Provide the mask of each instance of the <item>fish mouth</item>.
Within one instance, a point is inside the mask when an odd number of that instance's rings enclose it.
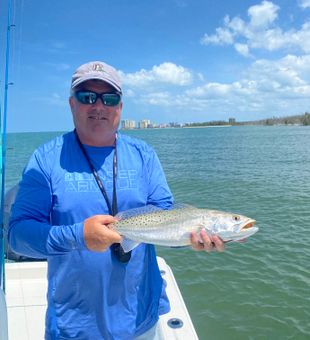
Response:
[[[244,231],[249,229],[253,227],[255,225],[256,221],[257,220],[251,219],[250,219],[246,221],[242,227],[240,231]]]

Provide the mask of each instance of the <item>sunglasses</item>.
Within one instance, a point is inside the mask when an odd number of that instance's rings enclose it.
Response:
[[[95,104],[98,98],[100,98],[103,104],[103,105],[112,107],[116,106],[120,103],[121,99],[121,95],[118,93],[97,93],[92,91],[82,90],[80,91],[75,91],[73,95],[79,102],[83,104],[90,105]]]

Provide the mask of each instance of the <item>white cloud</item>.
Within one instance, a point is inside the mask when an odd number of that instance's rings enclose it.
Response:
[[[154,78],[160,81],[170,83],[176,85],[181,85],[181,86],[189,84],[192,80],[192,77],[190,72],[184,68],[185,67],[174,65],[176,64],[166,62],[158,66],[154,66],[152,70],[154,75]]]
[[[126,97],[131,98],[135,97],[136,94],[135,93],[132,89],[126,89],[124,93],[126,96]]]
[[[287,68],[290,69],[294,69],[300,76],[301,77],[309,82],[310,82],[310,55],[298,56],[290,55],[285,56],[281,61],[281,67]]]
[[[239,117],[244,120],[260,117],[269,117],[275,115],[285,115],[302,113],[309,109],[310,102],[310,55],[299,56],[289,55],[278,60],[269,60],[263,59],[255,61],[239,78],[234,81],[229,83],[222,82],[207,82],[200,78],[200,85],[182,90],[182,92],[178,91],[176,87],[165,91],[161,91],[159,83],[157,90],[146,87],[136,92],[135,99],[141,105],[145,105],[149,108],[150,106],[182,112],[195,112],[202,117],[210,113],[213,118],[221,117],[221,119],[227,119],[224,114]]]
[[[307,9],[305,8],[310,8],[310,0],[299,0],[299,6],[302,8]]]
[[[280,115],[300,114],[309,110],[310,104],[310,22],[304,22],[298,29],[294,28],[283,30],[278,23],[279,7],[269,1],[263,1],[259,4],[251,7],[247,11],[247,21],[238,16],[231,18],[225,15],[222,27],[218,27],[213,34],[206,34],[202,39],[202,44],[230,45],[242,56],[252,58],[255,50],[260,49],[270,51],[285,50],[285,56],[277,59],[274,53],[272,60],[262,59],[255,60],[250,66],[230,82],[207,81],[202,73],[194,73],[182,66],[169,62],[162,63],[147,70],[143,69],[129,74],[122,74],[129,95],[134,93],[130,100],[137,102],[139,106],[155,110],[160,109],[166,112],[172,112],[185,115],[179,119],[185,121],[187,112],[192,113],[203,119],[226,119],[234,116],[238,119],[247,120]],[[304,52],[302,56],[294,55],[296,50]],[[306,6],[305,1],[302,6]]]
[[[194,89],[186,91],[187,95],[191,96],[193,95],[198,97],[215,98],[224,96],[228,94],[231,90],[231,84],[224,84],[211,82],[204,85],[205,86],[200,86]]]
[[[271,2],[267,1],[263,1],[261,4],[252,6],[248,9],[248,15],[250,18],[250,26],[254,28],[255,29],[263,29],[269,27],[271,23],[273,23],[277,18],[278,17],[277,12],[279,9],[279,7]]]
[[[247,75],[245,79],[255,79],[256,85],[256,95],[260,97],[267,97],[270,99],[266,102],[271,102],[281,98],[281,99],[286,100],[292,93],[297,92],[299,88],[305,86],[307,84],[294,69],[286,66],[281,62],[278,64],[268,61],[262,60],[253,64],[249,70]]]
[[[261,60],[257,61],[248,69],[248,76],[256,79],[261,87],[265,84],[277,84],[277,86],[273,86],[273,90],[279,93],[287,93],[284,95],[289,96],[290,92],[297,93],[302,89],[301,94],[303,96],[305,86],[310,87],[310,55],[300,57],[289,55],[281,59],[275,61]]]
[[[278,16],[279,7],[271,2],[267,1],[263,1],[258,5],[251,6],[248,10],[248,20],[246,21],[238,17],[230,18],[225,15],[223,27],[219,27],[215,30],[215,34],[211,35],[205,34],[200,43],[207,45],[209,44],[222,45],[233,45],[238,53],[246,57],[251,56],[251,50],[258,49],[273,51],[282,49],[289,50],[298,49],[309,54],[310,50],[310,21],[304,23],[299,30],[293,29],[283,31],[276,23]],[[310,4],[310,0],[301,3],[304,7]]]
[[[130,73],[126,74],[120,71],[124,84],[129,86],[138,87],[143,87],[149,85],[166,84],[181,86],[189,85],[192,81],[193,76],[191,72],[185,68],[181,66],[176,65],[170,62],[165,62],[161,64],[153,66],[151,70],[147,70],[143,69],[139,71],[134,73]]]
[[[284,58],[275,61],[261,60],[255,61],[244,74],[242,78],[237,81],[228,84],[214,83],[209,83],[191,90],[187,91],[187,94],[194,95],[201,97],[215,97],[241,95],[250,97],[252,101],[256,101],[256,97],[262,95],[286,97],[290,92],[299,93],[302,97],[310,88],[310,56],[298,57],[289,55]]]
[[[237,51],[237,52],[246,57],[250,56],[249,49],[248,45],[244,44],[236,43],[234,46]]]
[[[240,18],[238,17],[234,17],[234,18],[230,20],[229,16],[227,14],[224,19],[224,24],[236,34],[244,34],[245,30],[247,30],[247,26],[245,22]]]
[[[167,92],[155,92],[143,96],[143,102],[147,103],[147,104],[163,106],[170,106],[172,103],[172,99],[171,95]]]
[[[232,44],[234,40],[234,34],[229,29],[223,28],[222,29],[221,27],[216,29],[216,34],[212,35],[205,34],[201,41],[202,44],[217,44],[219,45]]]

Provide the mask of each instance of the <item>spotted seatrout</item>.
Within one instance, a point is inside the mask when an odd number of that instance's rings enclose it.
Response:
[[[258,228],[253,225],[257,222],[250,218],[240,215],[226,212],[205,209],[201,209],[188,205],[176,205],[168,210],[163,210],[151,205],[143,207],[129,210],[120,213],[116,216],[119,221],[110,226],[118,232],[124,237],[122,244],[124,251],[128,252],[140,243],[149,243],[159,245],[176,247],[181,246],[187,246],[191,244],[190,239],[190,235],[192,231],[198,233],[204,228],[209,235],[217,234],[223,241],[235,241],[242,240],[252,235],[258,231]]]

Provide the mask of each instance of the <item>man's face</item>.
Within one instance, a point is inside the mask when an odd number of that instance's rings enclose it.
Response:
[[[116,106],[107,106],[103,104],[100,98],[97,99],[96,103],[92,104],[84,104],[79,102],[75,97],[71,96],[69,100],[75,127],[82,143],[95,146],[113,145],[115,138],[115,133],[118,128],[120,120],[122,107],[122,101]],[[74,91],[81,90],[92,91],[98,93],[112,93],[117,91],[112,86],[102,81],[94,80],[89,80],[79,85]]]

